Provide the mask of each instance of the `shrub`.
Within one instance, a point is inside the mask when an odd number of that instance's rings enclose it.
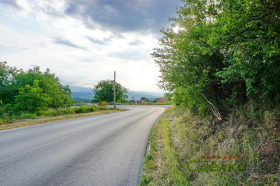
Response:
[[[19,119],[36,119],[37,117],[37,115],[35,114],[27,113],[23,113],[19,115],[18,118]]]

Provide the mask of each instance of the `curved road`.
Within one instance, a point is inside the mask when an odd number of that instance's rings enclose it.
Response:
[[[135,186],[139,181],[142,169],[142,164],[149,134],[151,128],[166,107],[162,106],[122,106],[122,108],[128,108],[128,111],[88,117],[34,126],[0,132],[0,185],[9,185],[13,186],[18,185],[30,186],[47,185],[95,185],[99,186],[131,185]]]

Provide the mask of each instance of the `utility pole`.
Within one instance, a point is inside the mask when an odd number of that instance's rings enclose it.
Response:
[[[116,71],[114,71],[114,109],[116,109]]]

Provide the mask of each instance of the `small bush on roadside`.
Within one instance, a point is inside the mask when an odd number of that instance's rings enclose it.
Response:
[[[38,116],[35,114],[27,113],[23,113],[19,115],[18,118],[19,119],[36,119]]]
[[[14,120],[29,119],[34,119],[40,117],[50,117],[62,115],[74,114],[87,113],[96,111],[101,110],[109,110],[113,109],[105,106],[89,105],[84,105],[72,107],[61,108],[42,110],[35,113],[21,112],[14,114],[12,105],[8,104],[4,106],[3,104],[1,105],[0,103],[0,125],[8,123]]]
[[[75,113],[85,113],[86,112],[86,108],[80,106],[75,108],[74,109]]]

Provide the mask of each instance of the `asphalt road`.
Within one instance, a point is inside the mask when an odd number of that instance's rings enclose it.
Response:
[[[22,185],[26,186],[51,185],[94,185],[101,186],[106,185],[110,186],[121,185],[131,185],[135,186],[139,181],[142,170],[142,164],[145,151],[150,130],[155,122],[165,109],[165,106],[127,106],[130,110],[122,112],[113,113],[70,120],[4,131],[0,132],[0,186],[15,186]]]

